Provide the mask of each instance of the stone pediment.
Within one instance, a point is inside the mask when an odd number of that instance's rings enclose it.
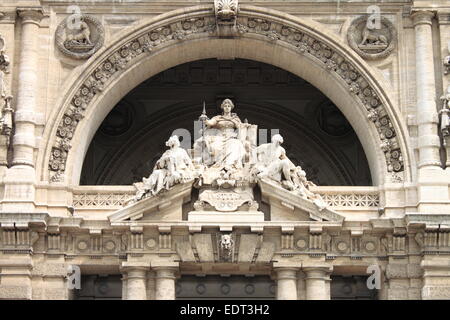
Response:
[[[177,185],[166,191],[160,193],[156,196],[146,198],[131,204],[111,214],[108,218],[111,222],[116,222],[140,220],[161,221],[182,221],[182,205],[190,200],[193,181],[192,181]]]
[[[290,218],[288,220],[296,220],[309,219],[317,221],[331,221],[342,222],[345,218],[338,213],[326,207],[321,209],[312,201],[304,198],[293,192],[285,189],[277,183],[267,179],[263,179],[258,182],[259,187],[260,187],[263,199],[270,204],[272,208],[279,206],[283,207],[288,210],[281,210],[289,212],[284,216]],[[274,210],[272,210],[272,217],[271,221],[278,220],[282,220],[283,216],[279,217],[274,217]]]

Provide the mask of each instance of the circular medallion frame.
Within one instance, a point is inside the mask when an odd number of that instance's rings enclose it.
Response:
[[[371,53],[364,51],[364,49],[361,49],[362,31],[361,25],[366,24],[370,16],[360,16],[352,21],[349,28],[347,32],[347,39],[349,44],[352,49],[356,52],[363,58],[369,60],[375,60],[385,58],[391,54],[395,47],[397,40],[397,32],[394,26],[391,21],[384,17],[381,17],[380,22],[383,27],[378,32],[378,36],[389,37],[387,46],[379,52]],[[366,29],[370,31],[370,29]]]
[[[63,54],[69,57],[80,60],[89,58],[103,46],[105,38],[105,31],[103,26],[101,22],[96,17],[84,14],[79,14],[81,15],[77,15],[81,21],[86,23],[90,28],[90,36],[92,36],[92,47],[83,51],[78,52],[68,49],[65,44],[66,40],[66,30],[68,29],[68,25],[69,19],[74,19],[73,15],[67,17],[61,21],[56,30],[55,35],[55,41],[58,48]]]

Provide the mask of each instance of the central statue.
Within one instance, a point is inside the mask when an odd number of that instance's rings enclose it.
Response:
[[[310,191],[314,184],[307,180],[305,171],[301,167],[294,164],[287,156],[283,145],[283,137],[278,134],[274,135],[271,142],[257,146],[257,126],[242,121],[233,111],[234,105],[230,99],[226,99],[221,103],[222,114],[208,119],[205,109],[199,119],[202,123],[201,137],[195,141],[193,148],[193,154],[181,148],[178,136],[172,136],[167,142],[168,149],[156,163],[153,172],[140,183],[135,184],[137,191],[131,202],[135,202],[147,197],[155,196],[164,190],[168,190],[176,184],[195,181],[195,186],[200,189],[199,200],[194,203],[194,209],[201,210],[234,211],[244,207],[250,210],[256,210],[258,206],[253,197],[253,187],[262,180],[271,181],[279,186],[296,194],[304,199],[311,201],[321,210],[326,206],[320,196]]]
[[[201,162],[207,166],[221,167],[242,168],[245,160],[246,150],[244,143],[240,138],[241,137],[240,130],[246,126],[235,113],[231,112],[235,106],[230,99],[226,99],[221,103],[222,115],[218,115],[209,120],[206,116],[200,117],[206,127],[202,134],[202,138],[195,142],[194,151],[202,157]]]

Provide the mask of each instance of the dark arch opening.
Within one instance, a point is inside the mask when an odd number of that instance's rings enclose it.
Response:
[[[250,123],[257,124],[260,131],[260,142],[264,142],[265,133],[270,141],[270,135],[278,131],[285,139],[284,146],[291,160],[305,169],[309,179],[319,185],[372,185],[368,163],[359,139],[344,116],[334,104],[316,88],[304,80],[291,73],[271,65],[243,59],[229,60],[207,59],[183,64],[167,70],[145,81],[130,92],[115,106],[104,120],[92,140],[84,161],[80,185],[128,185],[141,180],[143,176],[149,176],[155,162],[166,148],[165,142],[175,129],[187,129],[194,138],[194,120],[197,120],[202,110],[202,102],[205,101],[207,113],[210,117],[220,112],[219,105],[223,98],[231,98],[236,106],[235,111],[242,120],[247,119]]]

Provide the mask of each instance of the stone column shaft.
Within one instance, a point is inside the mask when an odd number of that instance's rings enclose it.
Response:
[[[331,267],[310,267],[302,269],[306,275],[306,300],[330,300],[330,279],[329,275],[331,271]]]
[[[156,271],[156,281],[155,300],[175,300],[176,296],[175,295],[175,280],[176,278],[175,273],[176,269],[159,267],[155,269]]]
[[[13,166],[27,166],[34,167],[34,156],[33,156],[35,145],[35,114],[37,109],[38,77],[38,49],[39,23],[43,16],[42,10],[38,8],[24,8],[17,11],[22,20],[22,26],[20,56],[18,78],[17,99],[15,115],[15,132],[13,140],[14,151],[13,162]]]
[[[412,15],[414,24],[415,34],[416,64],[415,62],[416,74],[417,115],[418,125],[419,169],[425,167],[440,167],[440,157],[439,153],[440,143],[438,133],[438,117],[436,103],[436,90],[434,68],[434,58],[432,36],[432,21],[434,13],[427,11],[418,11]]]
[[[131,268],[127,270],[126,285],[127,283],[126,294],[126,300],[146,300],[147,298],[146,288],[147,276],[146,278],[147,270],[144,268]]]
[[[298,295],[297,292],[297,276],[298,268],[285,268],[281,267],[275,269],[277,276],[277,300],[297,300]]]

